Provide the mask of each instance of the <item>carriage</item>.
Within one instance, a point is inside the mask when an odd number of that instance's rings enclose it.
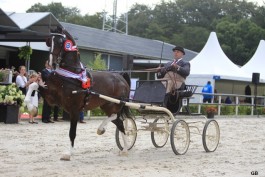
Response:
[[[220,130],[217,121],[213,119],[208,119],[204,116],[199,114],[192,114],[189,107],[189,102],[197,87],[196,85],[185,85],[181,88],[176,90],[169,99],[166,108],[164,105],[164,101],[166,90],[167,80],[152,80],[144,81],[137,81],[136,88],[133,99],[129,102],[122,103],[133,109],[137,109],[141,116],[130,118],[125,118],[123,121],[128,142],[128,150],[132,149],[136,141],[138,131],[150,131],[152,144],[157,148],[161,148],[165,146],[169,137],[172,150],[177,155],[182,155],[186,153],[190,144],[190,134],[196,134],[202,136],[202,142],[205,152],[214,152],[218,146],[220,138]],[[123,150],[124,145],[121,136],[121,132],[116,128],[115,138],[118,149]],[[115,99],[102,95],[98,96],[111,102],[120,103],[120,100]],[[136,122],[138,118],[143,118],[140,122],[140,128],[138,128]],[[204,125],[201,131],[197,125],[198,123]],[[203,120],[191,120],[199,116]]]

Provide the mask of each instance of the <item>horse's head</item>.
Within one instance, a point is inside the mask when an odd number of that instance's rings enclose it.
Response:
[[[65,67],[70,67],[75,68],[80,65],[79,53],[78,52],[74,38],[65,30],[59,27],[58,26],[56,30],[51,30],[51,34],[49,38],[47,39],[46,43],[48,47],[50,47],[49,65],[53,67],[54,69],[56,66]]]

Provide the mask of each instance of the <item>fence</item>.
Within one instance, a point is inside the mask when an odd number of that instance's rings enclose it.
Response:
[[[256,111],[258,107],[265,107],[265,96],[250,96],[246,95],[230,94],[219,94],[221,93],[215,94],[207,94],[209,95],[213,95],[214,98],[211,103],[203,103],[203,98],[202,93],[194,93],[193,98],[196,97],[198,98],[199,96],[199,101],[191,103],[193,105],[198,105],[198,113],[201,113],[202,111],[202,105],[210,105],[217,106],[218,110],[218,115],[221,115],[221,107],[224,106],[231,106],[235,107],[235,115],[238,115],[240,106],[247,106],[251,107],[251,115],[257,114],[258,113],[254,111]],[[225,97],[230,97],[232,101],[232,103],[230,104],[225,103],[223,98],[227,98]],[[249,100],[250,102],[251,103],[247,103],[246,100]]]

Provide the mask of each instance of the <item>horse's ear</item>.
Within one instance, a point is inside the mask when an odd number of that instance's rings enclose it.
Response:
[[[56,29],[50,29],[50,33],[56,33]]]
[[[63,29],[62,27],[58,26],[57,27],[57,31],[62,34],[64,30]]]

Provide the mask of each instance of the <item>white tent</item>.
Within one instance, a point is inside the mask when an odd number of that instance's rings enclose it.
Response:
[[[226,56],[221,48],[217,38],[217,36],[215,32],[211,32],[207,42],[202,50],[195,58],[191,60],[191,75],[189,76],[203,76],[201,77],[210,76],[208,77],[212,78],[215,76],[219,79],[233,80],[240,81],[250,81],[251,79],[251,75],[249,75],[242,70],[236,65]]]
[[[245,65],[241,67],[241,71],[242,70],[248,74],[248,75],[252,75],[252,73],[260,73],[260,80],[261,82],[265,82],[265,72],[264,68],[265,62],[265,41],[263,40],[261,40],[255,53],[252,57]]]
[[[187,77],[186,84],[198,85],[199,87],[196,91],[197,93],[201,93],[202,86],[206,84],[210,80],[213,86],[213,89],[217,89],[217,93],[228,93],[244,94],[244,89],[246,84],[248,84],[251,80],[251,75],[249,75],[242,70],[236,65],[226,56],[221,47],[218,41],[217,36],[215,32],[211,32],[211,33],[205,45],[199,54],[195,58],[190,61],[191,67],[191,71],[190,76]],[[190,102],[201,102],[202,98],[202,95],[194,95],[194,99]]]

